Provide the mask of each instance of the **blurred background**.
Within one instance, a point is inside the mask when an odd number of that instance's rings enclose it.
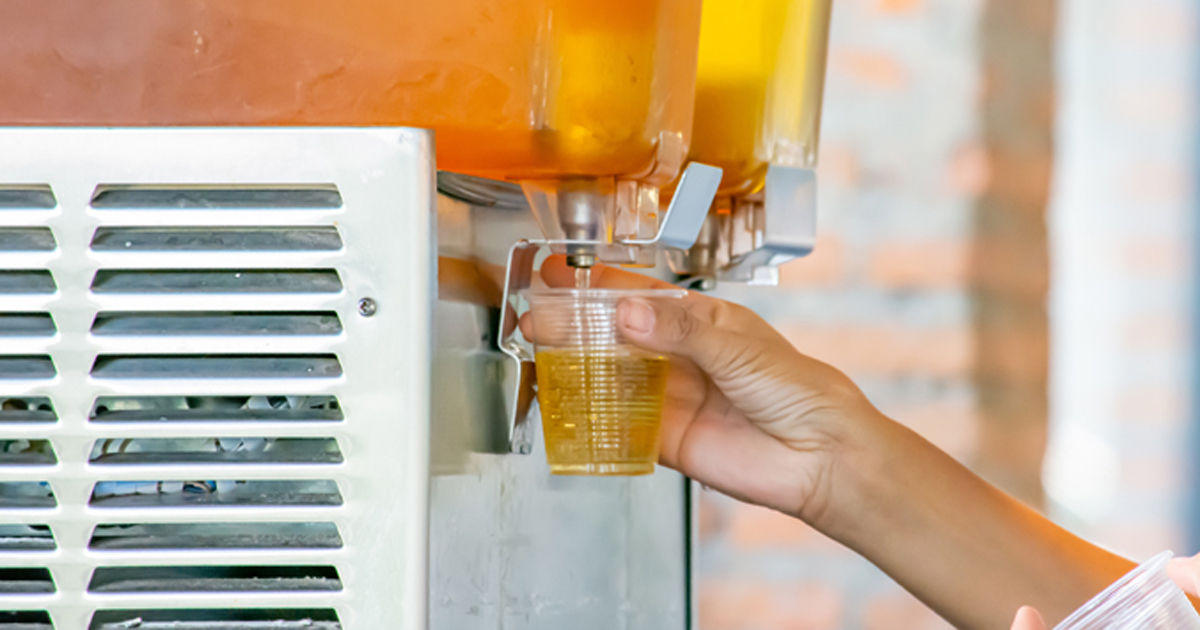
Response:
[[[1189,496],[1197,491],[1187,462],[1200,454],[1193,424],[1195,266],[1193,261],[1196,116],[1197,3],[1177,0],[835,0],[821,152],[821,237],[815,255],[787,266],[780,290],[725,286],[720,292],[755,307],[805,352],[846,370],[885,413],[908,424],[999,486],[1038,507],[1072,530],[1139,561],[1165,548],[1188,554],[1200,551]],[[928,629],[949,627],[866,561],[788,517],[704,491],[701,502],[699,588],[702,630]]]

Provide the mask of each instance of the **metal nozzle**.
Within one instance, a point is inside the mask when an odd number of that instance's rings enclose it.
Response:
[[[566,261],[569,266],[576,268],[591,268],[597,263],[597,259],[595,253],[571,253],[566,256]]]

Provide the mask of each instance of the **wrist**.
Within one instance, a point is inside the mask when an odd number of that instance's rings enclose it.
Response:
[[[901,500],[906,494],[897,475],[912,465],[915,454],[911,438],[919,438],[908,429],[871,407],[839,420],[840,435],[831,440],[827,462],[812,495],[805,502],[797,516],[826,535],[857,550],[859,540],[870,538],[875,527],[868,522],[880,514],[893,512],[898,506],[887,505],[890,501]]]
[[[1060,619],[1126,570],[1127,563],[1067,533],[986,482],[907,427],[878,414],[869,421],[868,433],[848,440],[842,453],[832,462],[821,512],[802,516],[817,529],[867,558],[957,627],[1006,627],[1018,606],[1033,603],[1051,620]]]

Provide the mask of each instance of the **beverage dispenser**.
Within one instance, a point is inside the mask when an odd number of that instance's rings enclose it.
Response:
[[[701,284],[717,279],[758,284],[776,284],[780,264],[812,252],[815,236],[816,160],[832,0],[705,0],[703,11],[693,133],[688,159],[715,165],[724,170],[719,193],[698,242],[689,252],[673,252],[669,259],[676,272]]]
[[[0,4],[0,447],[0,630],[271,628],[374,630],[385,628],[684,629],[692,624],[690,484],[670,470],[632,479],[551,477],[529,421],[531,367],[512,337],[514,309],[542,251],[558,251],[584,271],[596,262],[650,266],[656,249],[691,247],[722,178],[694,154],[662,211],[657,190],[677,178],[689,154],[701,13],[700,0],[578,2],[573,0],[394,2],[387,0],[179,0],[163,4],[94,0]]]

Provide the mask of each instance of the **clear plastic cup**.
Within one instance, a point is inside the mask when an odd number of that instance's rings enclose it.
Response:
[[[629,344],[617,327],[616,314],[619,301],[632,297],[658,299],[682,298],[687,292],[683,290],[541,289],[526,292],[530,313],[537,371],[538,399],[541,412],[548,464],[553,475],[636,475],[652,473],[659,454],[659,435],[669,364],[667,356]]]
[[[1092,599],[1055,627],[1056,630],[1200,630],[1200,618],[1184,593],[1168,576],[1165,569],[1172,554],[1168,551],[1155,556],[1121,578]]]

